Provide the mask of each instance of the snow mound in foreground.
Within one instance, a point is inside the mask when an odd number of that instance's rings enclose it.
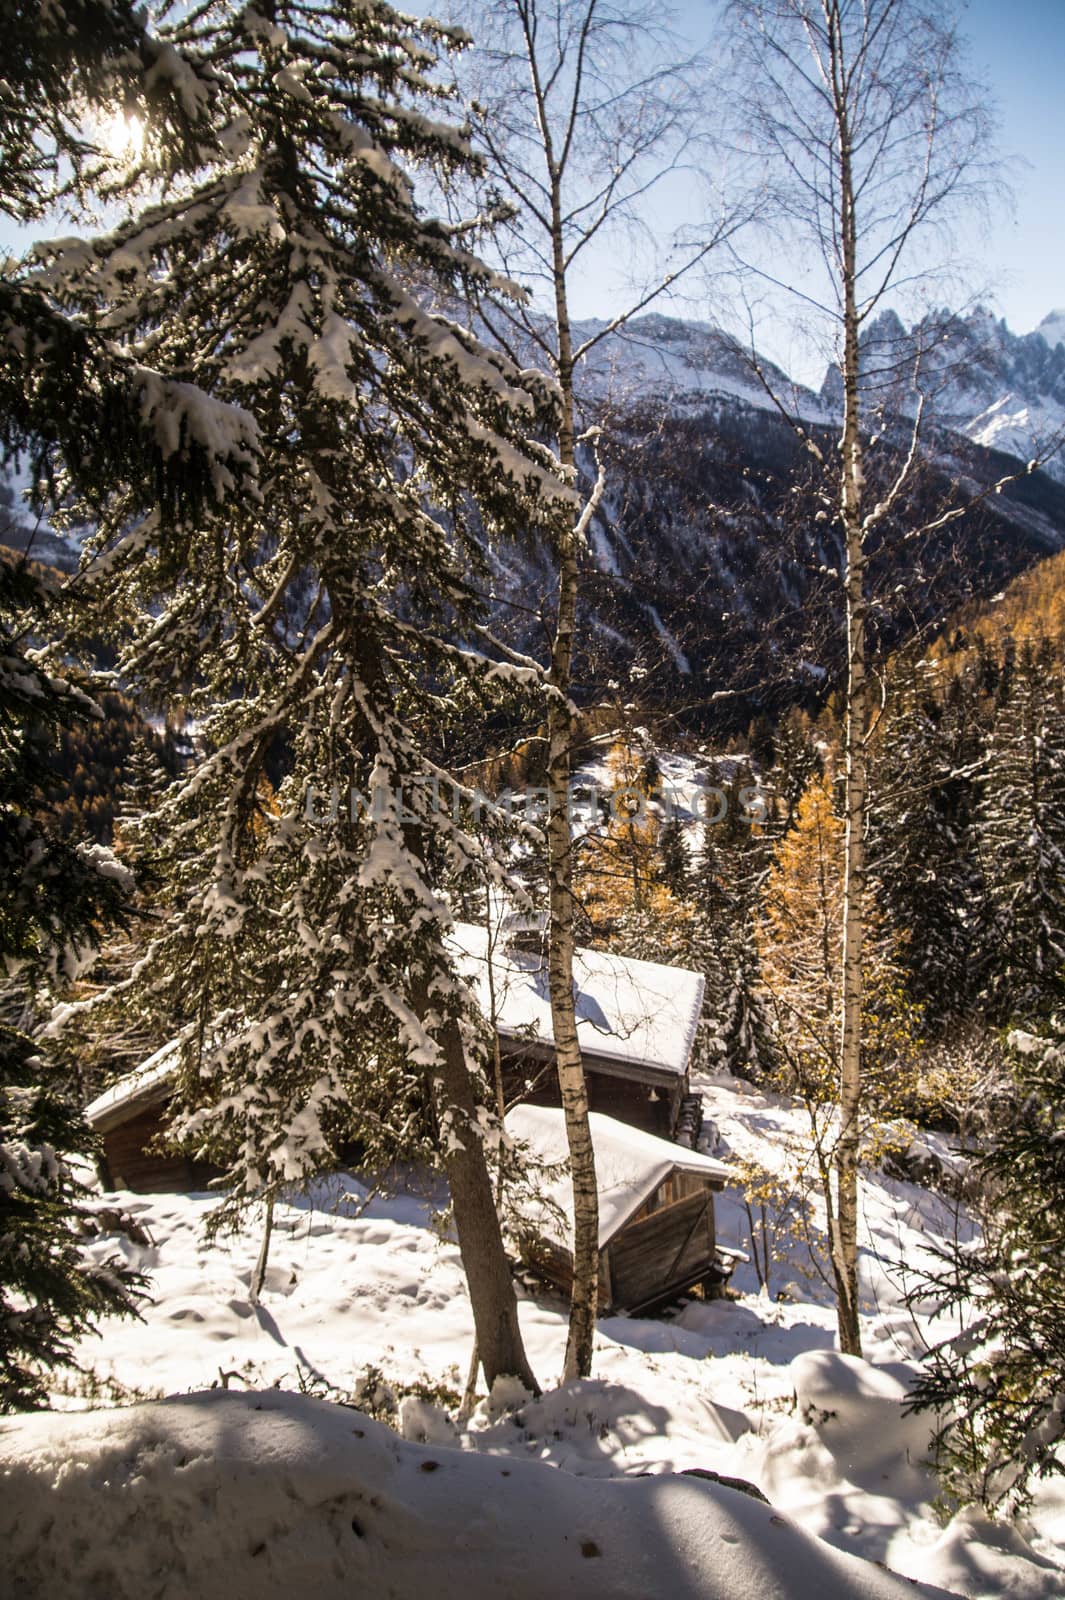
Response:
[[[577,1600],[873,1600],[939,1594],[834,1550],[745,1494],[691,1477],[653,1476],[608,1481],[579,1479],[535,1463],[410,1444],[351,1409],[274,1390],[243,1394],[213,1391],[118,1411],[34,1415],[0,1422],[0,1547],[23,1596],[187,1597],[214,1600],[391,1596],[395,1600],[476,1600],[483,1595],[525,1600],[561,1595]]]

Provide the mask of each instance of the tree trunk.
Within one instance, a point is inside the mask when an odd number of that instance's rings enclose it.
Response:
[[[836,1234],[833,1244],[833,1262],[837,1284],[840,1349],[849,1354],[861,1355],[858,1301],[857,1233],[858,1221],[858,1175],[862,1081],[862,1022],[865,925],[865,835],[867,800],[866,749],[866,694],[861,550],[851,551],[848,537],[847,586],[848,683],[845,717],[845,842],[843,898],[843,943],[839,1091],[840,1128],[836,1152],[837,1185]]]
[[[541,1392],[524,1352],[513,1282],[503,1245],[501,1227],[477,1118],[477,1107],[459,1025],[448,1019],[439,1035],[440,1059],[435,1082],[439,1109],[449,1111],[454,1134],[444,1157],[462,1260],[469,1290],[478,1352],[489,1389],[499,1375],[515,1376],[534,1394]],[[413,987],[412,1002],[419,1015],[425,1017],[431,1008],[427,986],[421,981]]]
[[[574,526],[560,554],[558,610],[548,679],[553,690],[548,709],[548,742],[549,986],[555,1056],[569,1150],[574,1209],[573,1282],[563,1381],[591,1374],[598,1300],[599,1245],[598,1236],[598,1195],[586,1083],[577,1031],[573,973],[574,959],[574,907],[572,885],[572,833],[569,800],[571,765],[572,722],[569,702],[578,586],[578,553]],[[572,347],[566,289],[558,176],[552,186],[552,209],[559,380],[564,403],[559,435],[559,457],[564,467],[576,468]]]
[[[266,1275],[272,1232],[275,1200],[271,1193],[265,1204],[264,1223],[260,1249],[249,1287],[249,1298],[252,1306],[258,1306]]]
[[[832,1244],[840,1349],[848,1354],[861,1355],[858,1297],[858,1177],[862,1075],[862,1017],[865,928],[865,842],[867,799],[867,662],[864,528],[862,522],[864,481],[860,415],[859,320],[856,296],[856,221],[846,89],[839,66],[843,51],[834,55],[834,89],[840,147],[840,216],[842,249],[844,422],[841,440],[841,515],[844,539],[844,573],[847,652],[847,684],[844,721],[845,763],[845,831],[843,893],[843,935],[839,1079],[839,1133],[835,1156],[837,1195]]]
[[[433,1033],[440,1052],[433,1085],[439,1112],[451,1110],[459,1140],[443,1153],[460,1249],[470,1297],[478,1350],[489,1389],[499,1375],[517,1376],[532,1393],[540,1392],[525,1353],[519,1325],[515,1290],[503,1243],[502,1230],[483,1147],[472,1080],[459,1027],[452,1017]],[[367,647],[365,634],[355,626],[348,640],[359,674],[381,704],[390,704],[391,694],[379,658]],[[431,998],[428,978],[417,976],[411,984],[411,1005],[423,1021],[437,1010]],[[403,827],[404,842],[414,858],[424,865],[426,854],[420,828],[407,822]]]
[[[494,977],[494,953],[490,898],[486,892],[485,922],[488,954],[487,971],[490,1007],[489,1022],[492,1033],[493,1076],[497,1116],[502,1127],[506,1111],[501,1050]],[[478,1339],[475,1333],[465,1388],[457,1417],[459,1424],[467,1423],[475,1404],[477,1376],[480,1369],[480,1352]],[[504,1192],[504,1166],[500,1161],[495,1194],[497,1214],[501,1215]]]

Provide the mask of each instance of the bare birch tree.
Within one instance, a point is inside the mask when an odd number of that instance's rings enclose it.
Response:
[[[911,344],[905,354],[913,369],[907,438],[893,437],[896,465],[888,481],[869,473],[870,437],[883,428],[885,394],[898,374],[897,361],[867,360],[863,335],[873,319],[930,274],[950,218],[980,196],[988,179],[989,113],[979,91],[963,76],[962,44],[949,6],[916,0],[735,0],[730,9],[736,108],[747,146],[761,159],[779,229],[797,255],[775,254],[793,268],[753,266],[766,285],[795,293],[806,314],[830,331],[843,406],[837,456],[827,461],[813,435],[793,419],[820,466],[841,546],[846,638],[843,777],[845,828],[838,1073],[839,1135],[835,1150],[836,1200],[831,1242],[841,1349],[860,1355],[857,1249],[862,1057],[862,1005],[867,923],[865,842],[869,797],[867,748],[871,729],[869,552],[904,499],[919,461],[925,405],[919,393],[924,351]],[[955,506],[940,521],[963,513]]]
[[[548,739],[549,981],[555,1054],[567,1130],[574,1197],[574,1276],[564,1377],[587,1376],[591,1370],[597,1304],[598,1202],[587,1094],[575,1014],[572,832],[569,811],[573,709],[571,697],[580,567],[590,526],[605,488],[592,429],[581,435],[574,379],[583,358],[661,294],[729,232],[730,223],[716,222],[633,292],[625,310],[578,338],[569,305],[573,276],[594,247],[623,238],[628,258],[639,253],[637,237],[650,241],[643,208],[655,187],[687,162],[696,125],[701,66],[697,56],[680,57],[662,13],[634,0],[492,0],[492,4],[460,5],[457,13],[475,34],[474,73],[464,84],[479,106],[478,129],[493,183],[510,217],[496,236],[503,268],[535,291],[525,314],[480,308],[498,341],[543,361],[558,381],[562,402],[557,448],[562,465],[576,478],[582,446],[594,460],[594,483],[557,554],[558,585],[548,664]]]

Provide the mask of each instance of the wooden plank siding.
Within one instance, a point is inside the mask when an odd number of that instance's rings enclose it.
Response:
[[[122,1188],[142,1193],[188,1192],[206,1189],[220,1170],[206,1163],[194,1161],[185,1156],[161,1151],[150,1147],[164,1127],[164,1107],[156,1105],[104,1132],[103,1137],[106,1178],[112,1188]]]
[[[707,1191],[706,1180],[697,1174],[678,1171],[674,1171],[652,1194],[629,1220],[627,1227],[645,1219],[666,1207],[686,1199],[704,1195]]]
[[[626,1225],[611,1242],[608,1253],[614,1304],[632,1311],[666,1298],[698,1281],[712,1270],[715,1252],[713,1193],[705,1184],[700,1192],[661,1207]]]
[[[713,1189],[694,1174],[672,1173],[600,1253],[599,1310],[638,1310],[667,1300],[715,1274],[716,1246]],[[568,1297],[572,1288],[572,1258],[568,1249],[531,1231],[519,1241],[523,1261]]]
[[[659,1086],[635,1076],[618,1076],[585,1053],[584,1063],[590,1111],[602,1113],[626,1124],[667,1139],[671,1137],[680,1099],[687,1086],[686,1079]],[[508,1105],[518,1102],[555,1108],[561,1108],[561,1098],[554,1060],[523,1051],[506,1050],[502,1058],[505,1097]]]
[[[572,1257],[569,1251],[540,1235],[531,1232],[520,1239],[519,1247],[522,1260],[539,1276],[556,1288],[568,1299],[572,1292]],[[601,1315],[612,1308],[611,1284],[607,1251],[599,1251],[598,1311]]]

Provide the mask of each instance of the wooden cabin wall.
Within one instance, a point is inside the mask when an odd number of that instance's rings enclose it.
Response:
[[[695,1173],[674,1171],[659,1186],[630,1219],[626,1226],[630,1227],[666,1207],[685,1199],[704,1196],[707,1191],[706,1179]]]
[[[163,1129],[165,1107],[157,1106],[148,1108],[103,1134],[104,1156],[111,1188],[124,1188],[140,1193],[189,1192],[206,1189],[211,1179],[218,1175],[218,1169],[206,1163],[194,1161],[182,1155],[158,1153],[147,1148]]]
[[[653,1100],[651,1085],[596,1070],[594,1060],[586,1060],[585,1069],[591,1111],[606,1114],[621,1122],[667,1139],[671,1137],[674,1107],[666,1089],[657,1089]],[[554,1062],[508,1054],[503,1057],[504,1092],[508,1102],[519,1099],[528,1104],[561,1108],[561,1099]],[[535,1087],[525,1091],[524,1085],[532,1078]]]
[[[530,1233],[521,1239],[521,1256],[541,1274],[567,1294],[572,1291],[572,1257],[568,1251],[539,1235]]]
[[[614,1305],[630,1309],[638,1308],[686,1287],[711,1271],[715,1250],[713,1191],[704,1186],[701,1192],[655,1210],[628,1224],[611,1242],[607,1252]]]
[[[715,1272],[716,1241],[713,1190],[698,1175],[673,1172],[600,1254],[599,1313],[613,1309],[634,1310],[666,1300]],[[572,1260],[569,1250],[533,1232],[520,1240],[523,1261],[568,1297],[572,1288]]]
[[[603,1113],[629,1125],[668,1139],[672,1134],[673,1109],[670,1099],[664,1090],[655,1091],[657,1098],[651,1099],[652,1092],[646,1085],[596,1072],[593,1066],[587,1070],[590,1110]]]
[[[572,1257],[569,1251],[542,1236],[531,1233],[524,1236],[519,1242],[521,1259],[541,1277],[555,1287],[568,1299],[572,1293]],[[601,1315],[611,1308],[611,1291],[606,1251],[600,1251],[599,1261],[598,1310]]]

